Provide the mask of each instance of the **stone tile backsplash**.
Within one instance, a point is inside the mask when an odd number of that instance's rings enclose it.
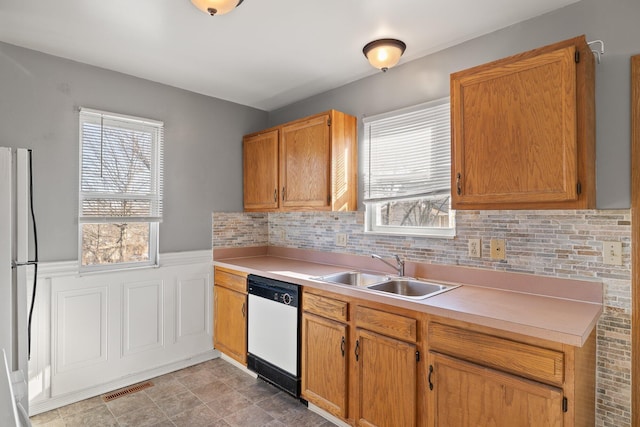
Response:
[[[382,256],[397,254],[410,261],[438,264],[455,265],[566,278],[602,281],[605,289],[604,310],[597,327],[597,384],[596,405],[598,426],[631,426],[631,272],[630,249],[631,227],[630,210],[478,211],[456,211],[456,238],[434,238],[372,234],[364,232],[364,212],[220,213],[213,213],[213,247],[276,246],[364,255],[374,252]],[[622,241],[622,266],[604,265],[602,255],[603,241]],[[506,239],[506,259],[497,261],[488,257],[491,238]],[[468,239],[482,240],[482,258],[468,257]],[[348,237],[346,247],[335,246],[335,233],[345,233]]]

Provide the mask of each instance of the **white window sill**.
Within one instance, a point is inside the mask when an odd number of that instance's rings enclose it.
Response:
[[[397,236],[400,237],[418,237],[431,238],[450,239],[454,239],[456,236],[456,230],[452,228],[453,229],[442,229],[441,231],[431,232],[394,231],[372,230],[365,230],[365,234],[368,235]]]

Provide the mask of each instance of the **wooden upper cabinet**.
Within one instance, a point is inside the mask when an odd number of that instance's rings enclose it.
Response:
[[[595,172],[594,57],[583,36],[455,73],[451,75],[452,151],[452,201],[454,209],[583,209],[595,207]]]
[[[282,161],[282,167],[280,171],[280,181],[282,185],[282,205],[286,208],[311,207],[322,209],[329,209],[331,201],[331,151],[329,133],[329,115],[322,115],[303,121],[283,126],[281,130],[282,134],[280,153]]]
[[[355,117],[333,110],[291,122],[260,132],[244,136],[244,211],[309,210],[331,210],[336,211],[357,209],[357,123]]]
[[[277,209],[279,205],[279,197],[278,182],[279,134],[278,129],[248,136],[243,139],[243,157],[244,179],[243,185],[244,193],[244,204],[245,210]]]

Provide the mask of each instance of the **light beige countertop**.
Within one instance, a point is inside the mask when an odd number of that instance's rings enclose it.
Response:
[[[350,270],[383,272],[390,275],[394,272],[377,261],[363,256],[331,254],[319,252],[269,247],[247,251],[235,250],[214,250],[214,265],[297,284],[305,287],[320,289],[356,298],[382,303],[426,313],[579,347],[583,345],[593,330],[602,312],[602,283],[541,277],[532,275],[491,271],[453,266],[436,266],[408,263],[407,276],[438,282],[462,284],[462,286],[422,300],[411,300],[358,287],[321,282],[312,278],[332,273]]]

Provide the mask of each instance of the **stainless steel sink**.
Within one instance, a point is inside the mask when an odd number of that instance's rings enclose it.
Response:
[[[318,280],[331,283],[354,286],[369,286],[377,283],[381,283],[389,280],[389,276],[376,274],[367,273],[356,271],[346,271],[314,278]]]
[[[394,278],[381,283],[369,285],[368,289],[387,293],[412,299],[421,299],[436,295],[443,292],[453,289],[460,285],[448,285],[426,282],[414,279],[400,278]]]

